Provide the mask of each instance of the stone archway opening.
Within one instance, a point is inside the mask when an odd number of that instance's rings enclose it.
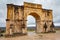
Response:
[[[36,20],[33,16],[29,15],[27,18],[27,31],[30,32],[35,32],[36,30]]]
[[[36,32],[40,33],[43,32],[44,32],[44,28],[43,28],[45,21],[48,26],[47,28],[48,30],[47,31],[48,33],[51,29],[50,28],[51,24],[53,21],[52,10],[50,9],[43,9],[41,4],[36,4],[32,3],[24,2],[24,5],[22,6],[11,4],[7,4],[7,13],[6,26],[6,34],[8,35],[9,34],[10,36],[10,26],[14,27],[12,28],[12,32],[13,30],[12,34],[15,33],[15,30],[17,34],[17,32],[27,34],[27,24],[26,26],[27,21],[27,17],[30,15],[34,17],[36,21]],[[50,15],[47,15],[48,14]],[[14,25],[11,25],[12,24]]]
[[[40,26],[40,16],[36,13],[30,13],[27,17],[27,32],[29,30],[31,32],[35,32],[35,33],[39,32]],[[29,21],[31,25],[28,24]],[[33,18],[28,18],[31,17]],[[28,21],[28,19],[29,19],[29,20]],[[31,27],[28,27],[29,26]]]

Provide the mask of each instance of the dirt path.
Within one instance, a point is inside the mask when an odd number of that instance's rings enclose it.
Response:
[[[28,32],[28,35],[24,36],[12,37],[10,38],[0,37],[0,40],[60,40],[60,31],[55,32],[57,33],[53,33],[43,34],[37,34],[33,32]]]

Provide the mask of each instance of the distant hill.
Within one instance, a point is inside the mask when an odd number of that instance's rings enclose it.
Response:
[[[60,26],[55,26],[56,31],[57,30],[60,30]]]
[[[6,27],[0,27],[0,29],[5,30],[6,30]]]
[[[27,27],[27,30],[36,30],[36,27]],[[55,29],[60,29],[60,26],[55,26]],[[6,30],[6,27],[0,27],[2,30]]]
[[[60,28],[60,26],[55,26],[55,28]]]

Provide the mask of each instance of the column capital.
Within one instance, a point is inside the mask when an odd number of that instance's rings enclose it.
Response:
[[[10,19],[6,19],[6,21],[10,21]]]

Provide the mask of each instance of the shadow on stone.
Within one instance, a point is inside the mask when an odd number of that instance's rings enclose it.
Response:
[[[11,37],[23,36],[27,35],[28,34],[19,33],[15,33],[12,35],[5,35],[6,38]]]
[[[2,35],[4,34],[0,34],[0,37],[4,36]]]

